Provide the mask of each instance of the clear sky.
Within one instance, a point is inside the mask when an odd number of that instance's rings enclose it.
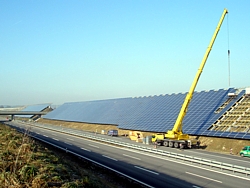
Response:
[[[228,8],[229,14],[225,18],[195,91],[218,89],[233,87],[238,88],[250,87],[250,1],[214,0],[205,1],[197,0],[188,1],[184,0],[125,0],[29,0],[17,1],[9,0],[0,0],[0,44],[1,82],[0,105],[27,105],[47,103],[60,104],[67,102],[83,101],[179,93],[188,91],[224,9]],[[230,51],[230,75],[228,61],[228,47]]]

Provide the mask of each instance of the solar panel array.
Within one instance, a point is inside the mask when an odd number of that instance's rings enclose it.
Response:
[[[49,104],[38,104],[36,105],[32,105],[28,106],[21,111],[41,111],[51,105]]]
[[[22,111],[26,112],[29,111],[34,111],[39,112],[43,110],[49,106],[51,105],[49,104],[39,104],[35,105],[30,105],[24,108]],[[20,117],[33,117],[30,115],[17,115]]]
[[[53,111],[44,116],[44,118],[48,119],[68,121],[83,122],[102,124],[111,124],[118,125],[120,129],[137,130],[155,132],[165,132],[172,129],[187,93],[179,93],[177,94],[165,95],[144,97],[115,99],[78,102],[65,103]],[[235,88],[230,88],[226,90],[222,89],[216,91],[214,90],[198,92],[194,93],[193,98],[189,106],[188,111],[183,121],[183,131],[188,134],[195,135],[220,136],[233,138],[249,138],[249,133],[220,132],[218,131],[208,131],[209,127],[244,94],[244,90],[233,100],[219,113],[214,113],[228,98],[228,93],[235,93]]]
[[[190,104],[190,109],[186,116],[184,120],[184,125],[183,130],[189,134],[200,135],[215,136],[219,136],[217,135],[217,131],[210,131],[208,130],[210,126],[226,112],[237,100],[243,96],[245,92],[243,91],[237,95],[237,97],[233,100],[219,113],[215,113],[215,112],[219,106],[220,107],[228,98],[228,93],[233,93],[236,91],[229,89],[226,93],[222,91],[211,93],[210,92],[205,94],[203,94],[198,97],[194,98],[194,102]]]
[[[250,139],[250,134],[246,132],[239,132],[217,131],[210,131],[208,130],[209,126],[207,129],[203,128],[203,129],[199,131],[199,135],[213,136],[218,137],[222,137],[235,138],[246,139]],[[217,119],[229,109],[237,100],[245,94],[245,90],[244,90],[240,92],[235,100],[230,102],[230,104],[228,104],[228,107],[222,111],[222,112],[218,114],[220,116],[215,116],[213,119],[213,121],[210,125],[214,123]]]

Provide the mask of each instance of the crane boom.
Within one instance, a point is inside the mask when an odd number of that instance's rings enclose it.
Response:
[[[201,74],[206,62],[213,45],[221,26],[226,14],[229,12],[227,11],[229,10],[225,9],[224,10],[217,26],[210,42],[208,47],[202,60],[199,68],[193,81],[189,91],[187,94],[183,104],[176,121],[174,126],[173,129],[168,131],[166,137],[170,138],[181,139],[188,139],[188,135],[182,133],[182,123],[187,111],[188,107],[189,104],[191,100],[195,89]]]

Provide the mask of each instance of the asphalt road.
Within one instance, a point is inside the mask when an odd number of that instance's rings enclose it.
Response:
[[[173,159],[146,153],[124,148],[113,146],[67,134],[65,134],[35,127],[31,127],[30,131],[32,135],[63,148],[67,148],[67,150],[106,166],[114,171],[116,171],[132,178],[140,182],[149,187],[192,187],[196,188],[201,187],[249,187],[250,178],[240,175],[236,175],[214,169],[214,170],[199,166],[173,160]],[[231,158],[234,156],[226,156],[199,152],[191,150],[184,150],[185,154],[196,155],[200,155],[207,158],[217,159],[221,161],[234,162],[241,164],[250,164],[247,160],[242,162],[241,158]],[[23,127],[25,126],[16,122],[9,122],[13,125],[25,128]],[[184,152],[175,149],[162,147],[162,149],[169,149],[173,152]],[[111,139],[123,140],[120,137]],[[108,136],[104,135],[98,135],[101,136]]]

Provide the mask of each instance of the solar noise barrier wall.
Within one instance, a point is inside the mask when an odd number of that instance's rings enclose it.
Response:
[[[28,106],[21,111],[39,111],[37,112],[41,111],[51,105],[49,104],[39,104],[35,105],[32,105]]]
[[[49,104],[38,104],[36,105],[31,105],[26,107],[21,111],[27,112],[32,111],[39,112],[43,110],[49,106],[51,105]],[[32,117],[32,115],[18,115],[18,117]]]
[[[187,93],[183,94],[176,94],[155,96],[132,98],[126,98],[103,100],[80,102],[75,102],[65,103],[43,117],[46,119],[92,123],[101,124],[111,124],[118,125],[118,128],[132,130],[137,130],[155,132],[165,132],[172,129],[178,115]],[[244,138],[248,134],[237,134],[238,136],[229,132],[208,131],[209,127],[226,111],[245,93],[243,91],[219,113],[214,113],[228,98],[228,93],[235,93],[235,88],[230,88],[226,90],[222,89],[215,91],[215,90],[196,92],[194,94],[183,122],[183,131],[188,134],[195,135],[203,135],[216,136],[231,137],[230,134],[234,137]]]

